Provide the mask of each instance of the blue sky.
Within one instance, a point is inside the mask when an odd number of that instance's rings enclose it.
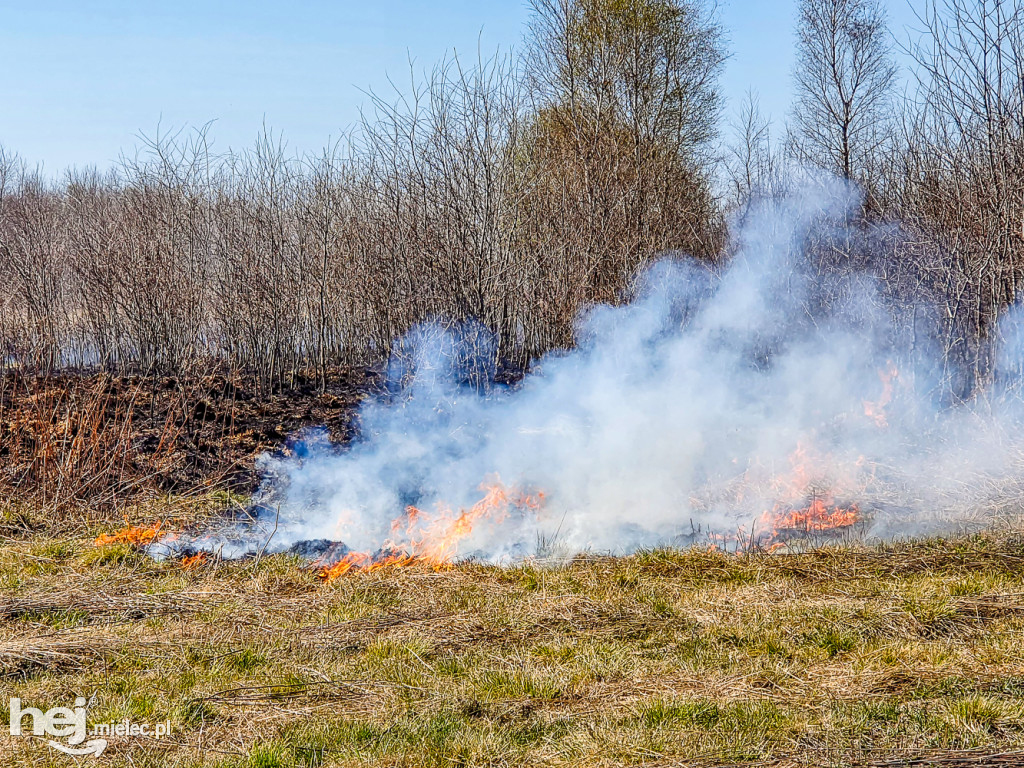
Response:
[[[294,0],[290,3],[253,0],[147,2],[143,0],[0,0],[0,144],[54,174],[71,165],[107,167],[138,144],[138,134],[215,122],[210,131],[217,151],[250,144],[264,123],[283,134],[291,151],[317,151],[356,120],[367,89],[387,90],[387,75],[408,82],[410,55],[418,68],[428,67],[455,49],[464,57],[475,57],[479,46],[486,52],[518,45],[529,10],[522,0],[495,0],[485,3],[462,0],[331,2],[324,0]],[[732,111],[749,87],[759,92],[762,110],[782,120],[790,100],[795,1],[721,0],[719,16],[729,38],[731,55],[722,84]],[[903,0],[891,4],[890,13],[897,31],[914,19]]]

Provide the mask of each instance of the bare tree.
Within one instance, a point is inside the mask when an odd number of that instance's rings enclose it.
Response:
[[[533,15],[528,38],[528,70],[542,106],[559,106],[565,118],[591,120],[603,126],[617,125],[628,129],[637,143],[657,141],[670,144],[676,151],[697,154],[713,138],[720,104],[717,82],[724,59],[720,29],[701,0],[639,0],[625,3],[614,0],[532,0]]]
[[[660,251],[674,249],[705,257],[718,253],[720,242],[719,212],[710,190],[709,141],[715,134],[720,101],[717,80],[724,59],[720,30],[707,6],[699,0],[535,0],[527,43],[527,69],[534,110],[523,128],[517,170],[523,205],[515,240],[524,260],[535,265],[527,307],[546,307],[526,323],[526,334],[562,347],[573,342],[574,318],[580,307],[592,301],[618,302],[628,295],[629,277]]]
[[[786,170],[780,148],[772,142],[771,120],[760,112],[757,94],[748,90],[735,119],[731,123],[733,136],[726,148],[727,154],[726,167],[732,186],[732,205],[738,209],[744,208],[752,200],[768,196],[775,197],[784,194],[786,183]]]
[[[885,12],[879,0],[800,0],[797,36],[797,61],[794,75],[796,94],[794,113],[794,139],[802,160],[830,170],[844,178],[867,182],[871,158],[890,135],[885,126],[891,115],[893,85],[897,70],[893,60]]]

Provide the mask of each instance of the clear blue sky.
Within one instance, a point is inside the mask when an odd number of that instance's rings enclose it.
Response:
[[[367,89],[387,90],[387,75],[408,82],[408,58],[427,68],[455,48],[464,57],[475,57],[479,43],[485,52],[518,45],[529,10],[523,0],[423,0],[368,0],[364,2],[299,0],[289,3],[260,0],[173,0],[161,3],[137,0],[0,0],[0,144],[54,174],[71,165],[111,165],[121,150],[131,151],[139,133],[216,121],[211,130],[217,151],[250,144],[264,123],[283,134],[291,151],[316,151],[356,120]],[[790,99],[795,1],[721,0],[720,17],[730,41],[731,58],[722,83],[732,111],[749,86],[760,92],[762,110],[783,119]],[[889,10],[897,29],[914,18],[901,0]]]

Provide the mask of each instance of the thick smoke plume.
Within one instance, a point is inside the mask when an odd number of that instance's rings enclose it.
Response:
[[[263,457],[258,519],[177,543],[234,556],[258,549],[282,551],[308,540],[342,541],[356,551],[412,547],[437,517],[472,508],[486,493],[481,484],[496,483],[543,503],[511,503],[461,534],[452,555],[503,561],[551,550],[628,552],[649,545],[706,543],[708,534],[725,534],[719,542],[755,542],[768,510],[806,507],[817,496],[857,507],[861,533],[871,538],[923,533],[963,524],[998,510],[1015,498],[1022,434],[1010,399],[988,391],[954,407],[943,394],[941,346],[900,330],[879,283],[869,273],[846,274],[822,296],[822,275],[808,267],[807,244],[811,231],[843,229],[857,200],[844,186],[812,191],[747,212],[728,265],[717,270],[687,258],[666,258],[642,276],[634,301],[622,307],[598,306],[581,319],[578,348],[542,359],[516,387],[481,389],[466,382],[467,355],[464,335],[426,326],[404,342],[413,359],[395,372],[402,388],[361,408],[361,439],[341,448],[316,432],[303,436],[289,455]],[[421,517],[409,525],[409,506]]]

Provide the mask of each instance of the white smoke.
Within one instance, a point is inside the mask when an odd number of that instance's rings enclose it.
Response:
[[[856,199],[850,189],[832,184],[748,212],[735,240],[735,254],[720,273],[690,258],[664,259],[642,277],[637,298],[625,307],[596,306],[581,319],[576,349],[544,357],[517,386],[485,394],[459,382],[459,338],[434,327],[420,328],[406,343],[416,350],[411,380],[395,397],[371,401],[360,410],[361,437],[349,446],[332,446],[321,433],[307,434],[290,455],[263,457],[260,525],[239,525],[191,540],[190,546],[237,555],[260,547],[277,552],[304,540],[329,539],[369,553],[390,542],[405,544],[391,526],[408,505],[468,507],[481,498],[481,482],[497,476],[506,486],[544,491],[545,505],[475,528],[458,552],[497,561],[536,553],[540,541],[555,541],[564,551],[628,552],[642,546],[699,541],[701,533],[756,529],[760,515],[778,503],[800,505],[821,488],[862,509],[869,537],[919,533],[961,523],[1011,497],[1022,443],[1008,406],[976,401],[971,406],[948,407],[935,395],[941,360],[904,344],[871,277],[850,275],[830,307],[819,307],[816,272],[804,268],[804,241],[812,225],[842,226]]]

